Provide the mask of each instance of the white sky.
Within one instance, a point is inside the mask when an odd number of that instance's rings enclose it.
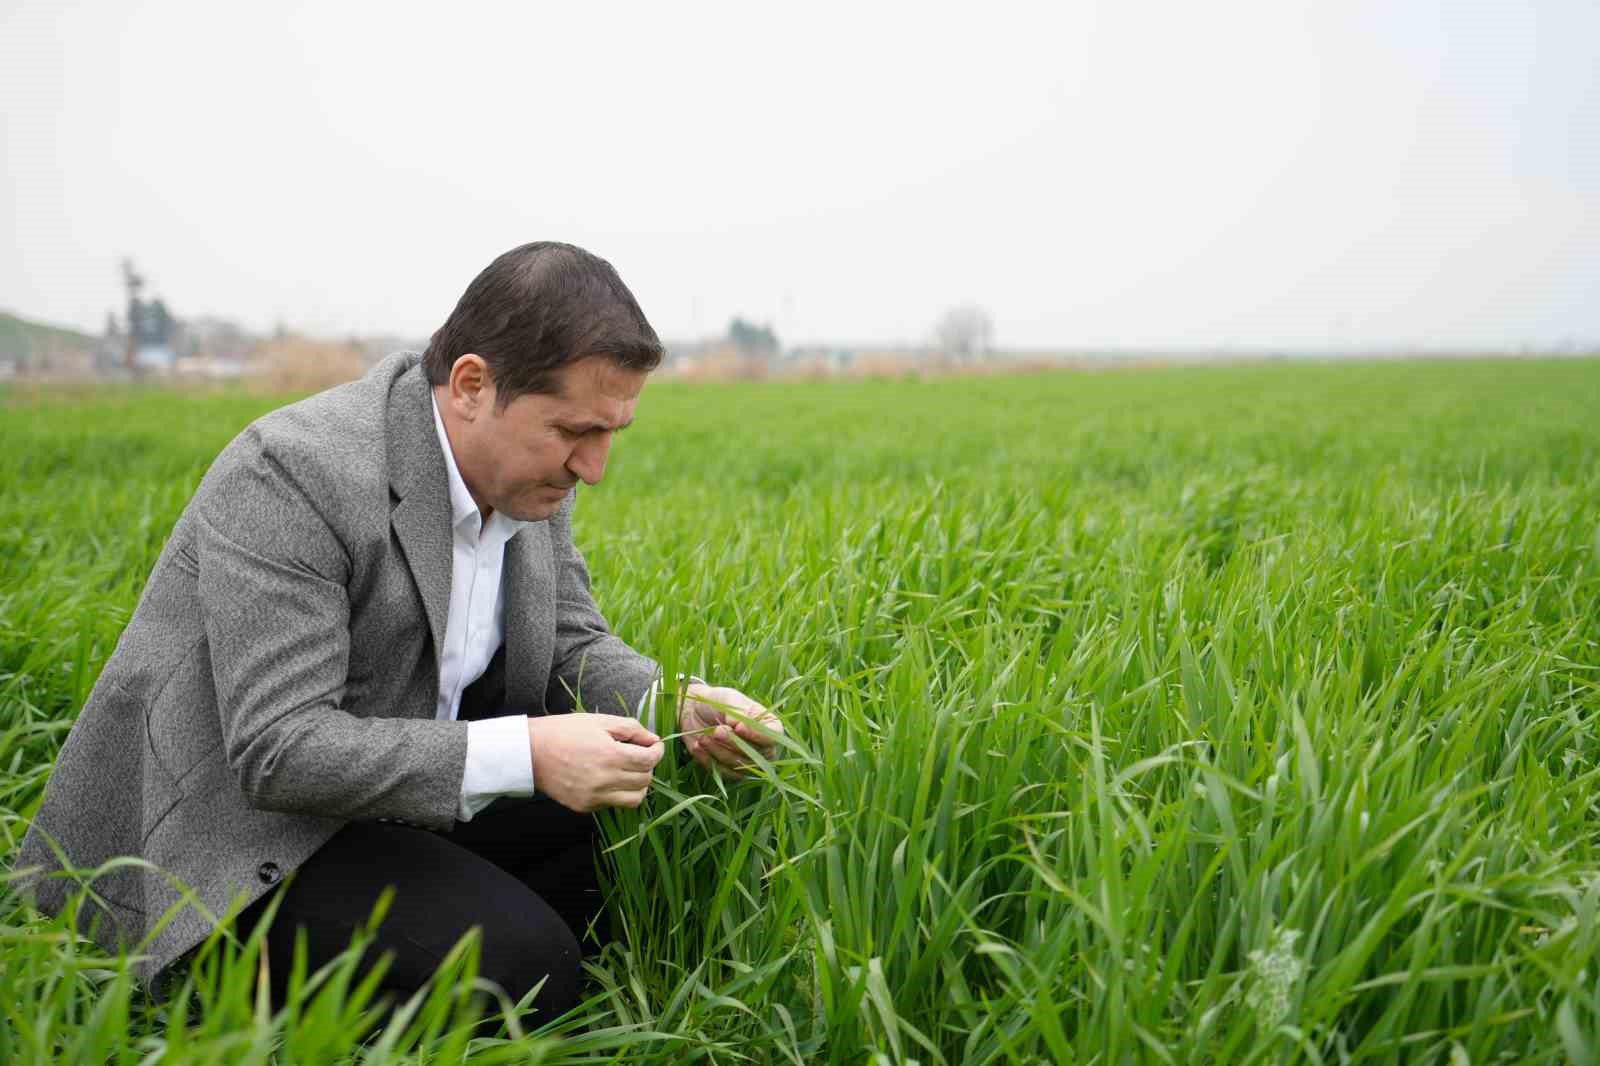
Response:
[[[214,312],[262,329],[278,321],[320,333],[432,333],[472,276],[500,251],[529,239],[568,239],[612,260],[664,338],[718,333],[736,312],[775,324],[783,341],[921,342],[943,308],[971,301],[989,309],[1002,347],[1282,345],[1543,345],[1600,340],[1600,4],[1574,2],[1139,2],[1007,4],[320,4],[0,0],[0,131],[6,232],[0,251],[0,308],[95,330],[122,299],[117,262],[130,254],[179,317]]]

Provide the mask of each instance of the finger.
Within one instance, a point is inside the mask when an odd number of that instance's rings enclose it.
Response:
[[[753,735],[740,737],[748,746],[761,756],[767,758],[774,758],[777,748],[775,740],[766,736]],[[749,760],[747,756],[744,761],[748,764]]]
[[[747,761],[742,755],[724,754],[725,750],[721,744],[711,744],[700,738],[686,738],[685,744],[694,760],[703,770],[724,776],[741,777],[748,765]]]
[[[612,789],[599,794],[596,798],[598,806],[637,808],[642,804],[647,793],[647,789]]]
[[[612,752],[613,756],[612,765],[618,768],[650,772],[659,763],[664,753],[664,744],[658,740],[647,746],[638,744],[618,743],[613,746]]]
[[[726,709],[746,710],[760,706],[757,702],[737,689],[723,686],[709,686],[691,693],[694,697]]]
[[[741,769],[747,765],[748,757],[733,739],[734,735],[730,727],[722,726],[707,738],[706,746],[711,756],[722,766]]]
[[[723,712],[719,708],[698,699],[692,699],[686,702],[681,718],[684,729],[708,728],[721,723],[725,720]]]
[[[659,742],[659,737],[635,719],[618,715],[606,715],[602,726],[616,740],[624,743],[648,746]]]
[[[773,734],[783,734],[783,727],[777,718],[769,712],[764,711],[761,715],[753,717],[751,721],[739,721],[734,723],[734,730],[737,735],[749,742],[769,749],[774,743]]]
[[[652,776],[649,772],[627,771],[621,771],[611,776],[606,787],[606,791],[626,791],[647,790],[652,782]]]
[[[714,720],[704,720],[683,723],[682,734],[685,738],[695,738],[703,741],[712,737],[720,729],[724,728],[726,724],[719,719]]]
[[[772,718],[771,712],[763,705],[736,689],[723,687],[705,689],[700,699],[714,707],[720,720],[730,724],[737,722],[752,722]]]

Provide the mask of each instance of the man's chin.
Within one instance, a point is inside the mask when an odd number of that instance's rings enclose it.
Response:
[[[508,516],[518,521],[531,522],[548,520],[558,512],[566,500],[567,491],[563,490],[556,494],[556,489],[532,499],[520,501],[515,509],[508,508],[504,509]]]

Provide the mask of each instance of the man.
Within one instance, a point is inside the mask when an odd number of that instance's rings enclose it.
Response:
[[[158,870],[122,866],[95,880],[96,935],[105,945],[146,943],[142,976],[154,977],[201,941],[236,895],[252,900],[247,920],[278,899],[266,955],[280,996],[297,932],[304,929],[313,966],[343,950],[386,886],[396,894],[375,946],[392,956],[385,987],[402,996],[425,980],[452,944],[475,925],[482,930],[482,972],[517,999],[542,980],[539,1022],[578,1002],[579,936],[595,917],[591,811],[641,803],[664,746],[637,716],[651,714],[659,667],[612,635],[590,596],[588,570],[570,535],[576,483],[601,481],[613,435],[627,426],[662,346],[631,294],[608,263],[573,246],[536,242],[502,254],[473,281],[424,354],[391,355],[361,379],[269,414],[247,428],[219,455],[174,528],[129,624],[68,739],[18,860],[42,908],[59,911],[75,886],[57,867],[93,868],[118,855],[140,855]],[[768,711],[735,690],[691,684],[679,726],[699,764],[736,770],[745,758],[735,738],[768,751],[781,727]],[[161,926],[183,885],[199,900]]]

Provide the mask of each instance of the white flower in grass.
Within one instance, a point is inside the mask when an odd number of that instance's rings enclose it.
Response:
[[[1287,1018],[1294,989],[1305,971],[1305,963],[1294,952],[1294,945],[1302,934],[1299,930],[1279,927],[1272,931],[1266,949],[1249,952],[1250,985],[1245,998],[1246,1005],[1256,1014],[1258,1023],[1263,1030],[1272,1031]]]

